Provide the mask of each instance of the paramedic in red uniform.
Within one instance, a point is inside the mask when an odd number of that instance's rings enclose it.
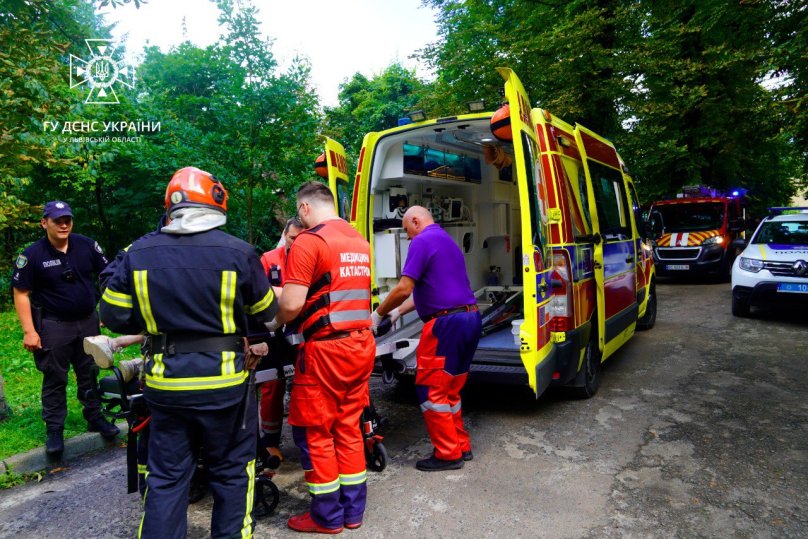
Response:
[[[284,289],[277,316],[270,330],[295,318],[304,339],[297,361],[288,419],[295,443],[300,450],[301,462],[312,499],[309,511],[288,519],[289,528],[302,532],[339,533],[344,528],[354,529],[361,526],[366,503],[366,468],[362,436],[359,426],[361,412],[368,402],[368,384],[375,357],[375,340],[370,328],[370,268],[369,245],[350,224],[336,215],[333,195],[326,186],[318,182],[306,182],[297,191],[298,218],[308,229],[298,236],[288,254]]]
[[[138,538],[186,538],[189,484],[201,449],[209,474],[213,500],[211,536],[215,538],[251,537],[254,529],[253,511],[257,438],[257,404],[248,381],[249,358],[245,356],[245,339],[248,323],[266,325],[273,319],[277,306],[269,283],[253,246],[218,229],[226,224],[227,192],[214,176],[197,168],[187,167],[176,172],[166,188],[165,202],[169,223],[158,232],[145,235],[130,245],[108,283],[100,304],[101,319],[113,331],[132,334],[145,333],[151,338],[151,355],[146,362],[144,396],[151,413],[143,518],[138,529]]]
[[[431,456],[416,463],[416,468],[423,471],[449,470],[462,468],[464,462],[473,459],[469,435],[463,425],[460,392],[466,381],[470,365],[479,341],[481,330],[481,318],[469,281],[462,252],[452,239],[433,219],[429,211],[420,206],[413,206],[405,213],[402,224],[411,240],[401,279],[372,315],[374,329],[385,315],[389,315],[394,321],[415,308],[424,325],[417,351],[416,392],[434,450]]]
[[[270,455],[283,460],[280,448],[281,435],[283,418],[283,403],[286,390],[286,378],[279,377],[278,379],[265,382],[261,385],[260,411],[259,409],[261,434],[260,444]],[[283,244],[261,256],[261,262],[273,288],[276,298],[280,298],[286,274],[286,263],[288,252],[297,236],[305,229],[296,216],[287,220],[282,234]],[[269,348],[270,360],[273,356],[280,355],[296,354],[296,347],[288,344],[284,338],[273,339]],[[292,356],[290,362],[295,361]]]

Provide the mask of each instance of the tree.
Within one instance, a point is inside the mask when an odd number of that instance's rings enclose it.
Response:
[[[399,63],[392,63],[379,74],[370,79],[359,73],[355,73],[352,78],[340,85],[339,104],[335,107],[326,107],[323,132],[343,144],[349,157],[354,158],[358,155],[364,135],[369,132],[381,130],[396,126],[399,118],[406,117],[407,113],[420,107],[427,94],[429,86],[417,78],[415,71],[406,69]]]
[[[684,185],[703,184],[725,189],[738,186],[747,188],[759,206],[786,203],[792,192],[787,156],[789,143],[779,130],[782,116],[773,93],[761,84],[767,65],[765,51],[769,45],[766,28],[760,21],[769,19],[771,6],[761,2],[732,4],[717,0],[700,2],[653,2],[648,4],[644,37],[632,51],[636,61],[633,71],[637,86],[630,99],[629,108],[636,118],[624,139],[626,152],[637,175],[645,180],[646,194],[661,195],[675,192]]]

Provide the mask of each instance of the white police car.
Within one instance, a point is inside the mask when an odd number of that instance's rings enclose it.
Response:
[[[732,313],[736,316],[749,316],[751,306],[762,307],[778,302],[808,306],[808,208],[772,208],[772,214],[761,222],[743,251],[736,259],[733,265],[731,274],[732,292]]]

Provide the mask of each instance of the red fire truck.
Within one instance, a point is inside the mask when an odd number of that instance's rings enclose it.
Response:
[[[744,212],[741,193],[737,191],[728,194],[703,186],[684,187],[677,198],[654,202],[649,211],[649,222],[655,242],[653,250],[657,274],[661,276],[694,275],[715,275],[721,278],[728,278],[736,253],[732,241],[744,235]]]

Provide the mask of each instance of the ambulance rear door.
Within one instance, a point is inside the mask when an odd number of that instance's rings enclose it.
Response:
[[[612,143],[582,126],[575,126],[575,135],[584,166],[591,220],[593,227],[592,241],[594,248],[594,262],[596,287],[599,347],[603,361],[633,335],[638,315],[636,272],[637,253],[632,224],[630,203],[619,157]]]
[[[337,214],[342,218],[350,221],[351,201],[351,190],[348,176],[347,163],[344,147],[338,142],[330,138],[326,137],[325,151],[328,176],[328,185],[334,196]]]
[[[513,139],[514,162],[521,208],[520,227],[522,259],[520,270],[523,278],[524,322],[520,331],[520,358],[527,372],[529,385],[538,396],[549,386],[555,366],[555,348],[550,338],[550,316],[549,309],[552,262],[548,239],[547,188],[541,169],[538,141],[530,118],[531,110],[527,95],[521,82],[515,73],[507,68],[496,68],[505,81],[505,97],[509,104],[511,128]]]

